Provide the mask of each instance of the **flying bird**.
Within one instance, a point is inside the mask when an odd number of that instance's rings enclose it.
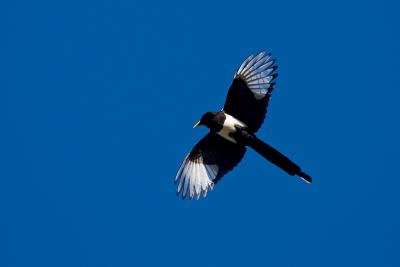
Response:
[[[312,178],[297,165],[281,153],[258,138],[255,134],[261,126],[265,118],[269,101],[275,85],[274,79],[279,75],[275,72],[277,67],[270,53],[261,52],[255,56],[251,54],[240,66],[236,73],[229,89],[223,109],[218,112],[206,112],[194,126],[195,127],[202,125],[209,128],[209,133],[199,141],[185,158],[175,177],[175,182],[177,189],[177,195],[181,194],[184,199],[187,195],[191,199],[195,198],[199,199],[202,193],[205,198],[208,191],[214,187],[222,177],[234,168],[242,159],[246,151],[246,147],[252,148],[262,156],[292,176],[296,175],[311,184]]]

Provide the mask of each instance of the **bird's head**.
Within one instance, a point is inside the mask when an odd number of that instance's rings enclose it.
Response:
[[[194,128],[199,127],[197,126],[203,125],[209,128],[212,128],[214,124],[216,113],[217,112],[206,112],[201,118],[193,127]]]

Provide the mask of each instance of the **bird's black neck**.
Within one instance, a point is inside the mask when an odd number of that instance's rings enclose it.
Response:
[[[218,112],[212,113],[212,116],[209,116],[206,121],[205,124],[212,132],[220,132],[223,127],[224,122],[226,117],[224,113],[225,112]]]

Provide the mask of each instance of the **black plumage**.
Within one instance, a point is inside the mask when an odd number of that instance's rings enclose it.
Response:
[[[189,160],[195,160],[202,157],[202,162],[205,164],[211,165],[215,164],[219,166],[217,174],[213,181],[215,185],[222,177],[236,166],[242,159],[246,151],[246,147],[244,146],[235,144],[225,139],[214,132],[210,132],[196,144],[189,155]]]
[[[199,199],[201,192],[205,197],[208,191],[227,173],[235,167],[242,159],[246,151],[246,146],[249,146],[265,158],[291,175],[296,175],[311,183],[311,177],[302,171],[300,167],[278,151],[258,138],[255,134],[259,129],[264,121],[271,95],[275,85],[274,80],[277,76],[275,62],[270,55],[262,52],[257,55],[248,57],[242,64],[236,73],[228,92],[223,110],[219,112],[206,112],[195,126],[203,125],[209,128],[210,132],[195,145],[183,162],[174,180],[177,185],[177,193],[185,197],[189,195],[191,200],[195,195]]]
[[[238,77],[233,80],[232,84],[229,89],[226,100],[223,110],[227,113],[241,121],[245,123],[252,132],[257,132],[261,126],[265,118],[269,101],[270,100],[272,91],[275,86],[275,83],[271,83],[270,88],[268,92],[264,98],[257,100],[247,86],[245,81]],[[277,77],[277,73],[272,77],[271,81]]]

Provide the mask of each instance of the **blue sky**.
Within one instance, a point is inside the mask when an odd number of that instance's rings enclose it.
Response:
[[[10,1],[1,3],[0,102],[0,266],[348,266],[399,266],[400,212],[398,159],[400,62],[399,5],[394,1],[267,1],[227,2],[203,1],[198,3],[111,1]],[[206,133],[206,129],[191,129],[193,125],[205,111],[221,109],[234,73],[244,58],[261,50],[271,51],[277,59],[279,76],[266,121],[258,136],[286,154],[313,176],[315,183],[310,186],[276,168],[252,151],[248,152],[241,164],[224,178],[207,198],[197,202],[183,201],[175,195],[173,179],[182,159],[196,141]]]

